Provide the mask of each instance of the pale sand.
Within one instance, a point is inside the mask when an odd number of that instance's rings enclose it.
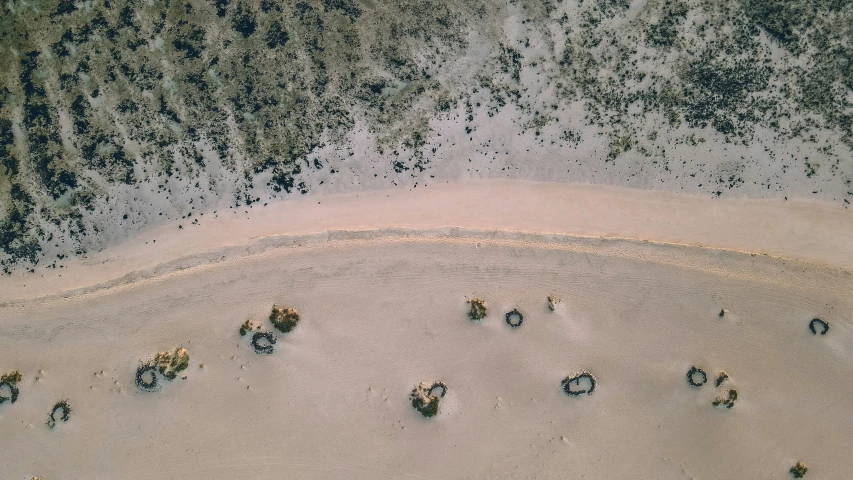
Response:
[[[439,184],[407,190],[376,190],[320,196],[310,195],[272,204],[193,217],[201,223],[194,226],[189,220],[177,221],[143,232],[133,239],[82,258],[72,258],[57,262],[69,268],[49,268],[49,262],[42,262],[33,275],[18,271],[10,277],[0,277],[0,301],[45,296],[108,282],[133,280],[148,271],[174,267],[174,262],[191,265],[193,260],[178,261],[200,255],[210,256],[219,249],[251,243],[261,237],[314,234],[337,230],[364,230],[399,227],[427,230],[451,226],[477,229],[633,239],[693,245],[803,259],[853,270],[853,215],[848,209],[823,202],[800,200],[722,199],[616,187],[523,181],[491,180]]]
[[[141,246],[124,245],[105,252],[102,266],[72,265],[62,278],[82,272],[74,283],[29,282],[38,291],[26,296],[13,276],[2,281],[5,303],[0,306],[0,370],[20,369],[24,376],[18,402],[0,406],[2,479],[231,478],[579,478],[672,479],[789,478],[788,469],[800,459],[810,467],[806,479],[840,479],[853,471],[852,337],[853,281],[848,258],[850,215],[822,205],[748,201],[729,202],[649,192],[570,187],[562,198],[557,187],[545,185],[538,205],[519,198],[500,203],[442,193],[399,218],[419,198],[415,193],[382,203],[379,193],[365,195],[381,207],[354,215],[326,212],[329,217],[289,217],[286,229],[230,218],[211,230],[207,245],[189,229],[156,237],[168,248],[141,266],[149,271],[113,281],[146,255]],[[192,355],[187,380],[177,379],[158,392],[141,392],[132,382],[139,359],[182,344]],[[280,334],[273,356],[256,355],[236,331],[248,316],[264,324],[273,303],[296,307],[304,319],[291,334]],[[438,416],[427,421],[411,408],[407,394],[420,382],[436,380],[449,385]],[[583,369],[595,374],[599,383],[593,395],[570,398],[560,390],[560,379]],[[723,368],[741,395],[733,409],[714,409],[713,377]],[[51,405],[66,397],[75,410],[52,431],[45,425]],[[491,311],[481,325],[466,319],[466,299],[485,298]],[[690,388],[684,374],[693,364],[708,371],[709,384]],[[830,322],[827,336],[813,336],[806,327],[814,316]],[[504,313],[515,308],[524,313],[524,325],[514,330],[504,322]],[[395,224],[403,228],[310,234],[312,229],[385,227]],[[181,238],[188,239],[187,259],[173,253]],[[547,310],[547,295],[563,298],[554,313]],[[585,238],[577,235],[635,237],[647,240]],[[63,288],[86,288],[77,294],[55,295]],[[449,221],[435,212],[455,205]],[[673,243],[711,245],[715,250]],[[783,258],[734,251],[780,254]]]

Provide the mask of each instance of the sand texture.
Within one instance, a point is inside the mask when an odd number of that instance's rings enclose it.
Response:
[[[808,479],[840,479],[851,472],[853,341],[850,318],[853,307],[853,277],[848,270],[819,262],[657,242],[451,227],[426,229],[392,228],[258,239],[219,250],[215,260],[203,255],[183,266],[121,283],[68,294],[9,301],[0,306],[0,349],[3,369],[23,372],[18,402],[0,406],[3,478],[94,479],[452,478],[457,479],[583,478],[682,479],[789,478],[788,469],[801,460],[808,464]],[[190,367],[151,393],[133,384],[140,361],[179,345],[190,353]],[[278,333],[272,355],[257,355],[238,327],[250,317],[265,331],[274,331],[268,319],[273,303],[298,309],[301,321],[291,333]],[[422,382],[441,381],[448,386],[436,416],[428,419],[413,409],[408,394]],[[590,395],[566,396],[560,381],[585,370],[595,375],[596,388]],[[73,407],[69,421],[45,426],[52,405],[66,397]],[[484,298],[490,311],[480,323],[467,318],[470,298]],[[707,372],[708,382],[699,388],[687,384],[686,373],[693,365]],[[714,407],[711,402],[732,387],[739,392],[734,408]],[[807,325],[817,316],[830,324],[828,335],[812,335]],[[515,308],[523,313],[523,325],[512,329],[503,316]],[[722,369],[730,376],[718,389],[713,383]],[[551,312],[547,296],[561,298]]]

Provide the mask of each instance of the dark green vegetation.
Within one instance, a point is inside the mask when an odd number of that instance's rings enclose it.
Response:
[[[718,395],[712,403],[712,405],[716,407],[723,406],[729,409],[733,407],[738,397],[738,389],[731,388],[724,395],[722,394]]]
[[[296,310],[292,308],[284,308],[273,306],[273,308],[269,318],[275,328],[283,333],[287,333],[291,331],[296,327],[300,320],[300,316]]]
[[[818,318],[815,318],[810,321],[809,325],[809,329],[813,335],[817,335],[818,333],[821,335],[826,335],[829,330],[829,324],[825,321]]]
[[[276,344],[277,340],[276,336],[270,332],[256,332],[252,335],[251,344],[256,354],[272,354],[274,351],[274,345]]]
[[[715,387],[720,387],[725,381],[729,379],[729,375],[724,371],[720,371],[715,382]]]
[[[159,0],[48,0],[36,3],[13,0],[0,5],[0,261],[7,272],[16,265],[31,267],[102,246],[114,232],[135,231],[154,222],[209,213],[218,205],[249,206],[264,197],[308,192],[307,175],[315,171],[338,172],[350,165],[354,134],[365,136],[376,154],[359,162],[374,162],[376,181],[423,180],[439,172],[435,159],[461,156],[460,140],[437,136],[437,122],[449,123],[468,142],[502,111],[512,120],[514,133],[531,135],[526,141],[568,150],[585,141],[605,143],[584,161],[602,171],[633,161],[618,181],[628,181],[633,171],[716,195],[749,184],[745,166],[773,162],[779,176],[790,168],[802,175],[789,181],[836,178],[836,183],[851,182],[849,161],[853,144],[853,29],[853,2],[842,0],[650,0],[641,9],[628,0],[515,2],[416,0],[377,3],[354,0],[216,0],[212,2]],[[697,159],[677,166],[672,152],[678,144],[703,152],[714,142],[756,147],[756,158],[742,158],[711,172]],[[768,148],[787,143],[809,145],[815,155],[778,159]],[[768,178],[761,183],[782,197],[781,180]],[[581,123],[570,128],[562,123],[575,116]],[[522,160],[536,173],[536,157]],[[505,28],[508,17],[518,19],[512,28]],[[321,151],[339,154],[311,157]],[[705,180],[689,180],[699,172]]]
[[[414,388],[410,395],[410,399],[414,408],[425,417],[429,418],[434,416],[438,413],[440,401],[445,395],[447,391],[447,385],[442,382],[434,382],[432,383],[426,382],[420,384]]]
[[[241,337],[245,336],[248,332],[252,331],[256,328],[260,328],[261,327],[255,325],[253,321],[250,319],[248,319],[240,326],[239,331]]]
[[[15,403],[19,395],[19,390],[17,385],[22,379],[21,373],[16,370],[15,371],[5,374],[0,377],[0,405],[10,400],[10,403]],[[7,388],[9,392],[9,396],[5,396],[4,392]]]
[[[470,305],[470,308],[468,314],[470,320],[475,321],[479,321],[483,319],[487,315],[487,311],[486,301],[479,299],[472,299],[467,301]]]
[[[703,385],[707,382],[707,375],[703,369],[693,366],[688,371],[686,375],[689,384],[694,387],[699,387]]]
[[[595,389],[597,382],[595,376],[585,370],[581,372],[568,376],[561,381],[561,388],[568,396],[579,396],[583,394],[591,395]],[[583,386],[584,382],[587,386]]]
[[[166,352],[160,352],[155,356],[154,363],[158,367],[158,371],[168,380],[173,380],[182,371],[187,369],[189,364],[189,356],[187,351],[181,347],[177,347],[174,352],[164,351]]]
[[[808,470],[807,466],[802,462],[798,461],[789,471],[793,478],[803,478]]]
[[[72,410],[67,400],[63,399],[56,403],[51,410],[49,417],[47,421],[47,425],[52,429],[55,428],[57,421],[56,415],[58,411],[62,413],[59,419],[65,422],[69,420],[69,416]]]

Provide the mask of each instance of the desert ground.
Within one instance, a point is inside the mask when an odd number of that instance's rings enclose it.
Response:
[[[853,288],[848,237],[853,221],[846,209],[817,202],[707,198],[609,187],[494,181],[457,183],[408,191],[377,191],[313,197],[278,205],[252,216],[222,215],[188,231],[165,227],[54,270],[3,278],[0,335],[2,369],[22,372],[18,401],[0,405],[3,479],[280,478],[626,478],[661,479],[790,478],[789,468],[804,461],[809,479],[843,479],[851,470],[853,339],[851,332]],[[149,393],[135,385],[136,368],[156,353],[182,346],[190,353],[189,368]],[[437,415],[427,419],[414,409],[408,395],[421,381],[447,384]],[[278,337],[271,355],[256,354],[237,329],[249,318]],[[294,307],[302,318],[289,334],[273,330],[268,318],[273,304]],[[561,387],[562,379],[588,370],[596,379],[592,393],[569,397]],[[73,407],[68,420],[46,426],[51,407],[62,398]],[[484,299],[489,313],[480,323],[468,319],[468,299]],[[692,366],[704,370],[708,382],[696,388],[685,377]],[[711,404],[732,389],[739,393],[731,409]],[[504,319],[514,308],[523,314],[523,324],[513,329]],[[808,330],[814,317],[829,324],[826,336]],[[713,384],[721,370],[730,376],[718,387]],[[547,296],[561,299],[550,311]]]

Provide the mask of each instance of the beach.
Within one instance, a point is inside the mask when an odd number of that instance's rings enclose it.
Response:
[[[850,470],[851,395],[853,283],[845,243],[812,230],[815,224],[838,232],[852,227],[849,214],[822,205],[743,200],[727,204],[711,199],[648,192],[562,185],[484,182],[411,195],[377,191],[364,196],[377,207],[360,216],[335,214],[281,217],[278,225],[224,217],[205,241],[190,230],[158,232],[159,257],[125,244],[66,268],[83,273],[70,283],[30,281],[36,292],[28,297],[21,277],[5,277],[0,344],[4,369],[23,373],[18,402],[0,406],[4,478],[485,478],[785,478],[798,460],[808,464],[808,478],[843,478]],[[180,346],[190,352],[189,368],[151,393],[134,384],[135,369],[155,353]],[[413,409],[408,395],[420,382],[443,382],[448,387],[436,415],[428,419]],[[237,329],[249,318],[278,337],[271,355],[258,355]],[[291,333],[274,331],[268,319],[273,304],[295,307],[302,319]],[[560,381],[585,370],[595,376],[595,390],[588,394],[566,396]],[[66,397],[73,408],[69,421],[46,427],[50,406]],[[468,319],[468,299],[484,299],[489,313],[478,323]],[[525,188],[543,193],[501,204],[496,192]],[[692,387],[685,376],[692,366],[707,373],[707,383]],[[731,409],[711,403],[732,388],[739,394]],[[808,330],[814,317],[829,324],[826,336]],[[512,328],[504,317],[517,308],[524,323]],[[720,370],[730,376],[719,387],[714,384]],[[321,208],[327,197],[314,197],[310,202]],[[547,296],[561,299],[550,311]],[[176,252],[186,232],[184,256]],[[776,212],[786,222],[767,221]]]

